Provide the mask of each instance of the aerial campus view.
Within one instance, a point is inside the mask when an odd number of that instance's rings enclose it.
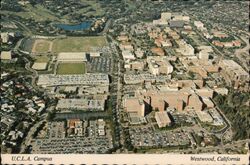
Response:
[[[0,89],[1,103],[1,153],[42,154],[156,154],[172,153],[187,154],[214,153],[219,154],[249,154],[250,130],[250,115],[249,106],[250,102],[249,73],[250,58],[249,53],[249,1],[200,1],[190,0],[186,1],[136,0],[65,0],[61,1],[49,0],[1,0],[1,83]]]

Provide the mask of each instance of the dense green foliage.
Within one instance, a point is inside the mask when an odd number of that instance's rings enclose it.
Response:
[[[249,106],[250,94],[232,90],[231,91],[228,96],[217,95],[214,100],[226,116],[231,122],[234,133],[233,139],[236,140],[242,139],[246,139],[250,137],[250,128],[249,130],[250,122],[250,115]]]

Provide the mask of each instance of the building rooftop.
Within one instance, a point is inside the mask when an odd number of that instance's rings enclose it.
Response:
[[[56,108],[59,109],[76,109],[80,110],[89,109],[104,110],[104,108],[105,100],[99,100],[83,99],[60,99],[58,102],[58,103]]]
[[[11,51],[2,51],[1,54],[1,58],[0,59],[5,60],[11,60],[12,59],[12,55]]]
[[[100,73],[87,73],[83,75],[59,75],[47,74],[39,75],[37,83],[37,85],[48,86],[67,85],[100,85],[109,84],[109,79],[108,74]]]
[[[38,70],[45,70],[47,67],[47,63],[45,62],[46,63],[35,62],[32,67],[33,69]]]
[[[165,54],[165,53],[163,49],[158,47],[155,47],[151,49],[152,53],[153,53],[160,56],[164,56]]]
[[[86,53],[84,52],[63,52],[59,53],[57,58],[59,62],[60,61],[87,61]]]

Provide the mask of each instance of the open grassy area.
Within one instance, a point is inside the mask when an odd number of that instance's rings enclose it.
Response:
[[[99,37],[69,37],[62,39],[56,39],[53,44],[52,51],[53,52],[84,52],[93,51],[97,48],[100,48],[106,45],[107,43],[105,37],[101,36],[97,36]]]
[[[46,52],[51,51],[52,46],[52,42],[45,40],[36,40],[33,46],[32,51],[32,52],[37,53],[42,53]]]
[[[35,62],[37,62],[41,63],[45,62],[49,62],[50,58],[49,60],[49,57],[45,56],[36,56],[35,58],[34,56]]]
[[[57,67],[57,74],[84,74],[85,72],[85,63],[59,63]]]

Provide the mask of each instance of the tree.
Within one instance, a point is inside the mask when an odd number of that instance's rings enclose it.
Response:
[[[56,114],[55,111],[50,111],[48,114],[47,119],[48,121],[52,121],[55,117]]]

